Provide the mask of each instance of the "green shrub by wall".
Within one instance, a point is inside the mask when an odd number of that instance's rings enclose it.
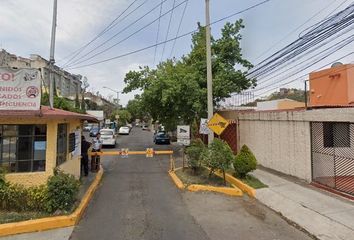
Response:
[[[235,158],[233,163],[236,175],[241,178],[245,178],[248,173],[256,169],[257,165],[257,161],[254,155],[249,148],[245,145],[243,145],[239,153]]]

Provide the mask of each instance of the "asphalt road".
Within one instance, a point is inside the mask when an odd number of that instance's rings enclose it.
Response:
[[[105,173],[101,184],[79,224],[75,227],[70,239],[90,240],[99,239],[103,240],[107,239],[138,240],[142,239],[153,240],[176,240],[239,239],[310,239],[307,235],[291,226],[279,216],[256,201],[245,198],[228,197],[220,194],[208,193],[195,193],[179,191],[172,182],[167,173],[169,165],[169,159],[166,155],[150,158],[143,156],[129,156],[128,158],[114,157],[105,157],[102,161]],[[156,149],[172,149],[177,150],[176,146],[171,145],[157,146],[153,145],[151,132],[143,131],[139,128],[134,128],[129,136],[118,136],[118,148],[129,148],[129,150],[143,150],[150,146]],[[106,149],[110,151],[115,149]]]

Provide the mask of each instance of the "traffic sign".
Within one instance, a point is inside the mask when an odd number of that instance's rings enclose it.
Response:
[[[217,113],[215,113],[213,117],[209,120],[208,125],[209,129],[210,129],[215,133],[218,135],[221,135],[224,130],[228,127],[229,123],[229,122],[220,115]]]
[[[121,154],[122,158],[128,158],[129,153],[129,149],[127,148],[123,148],[125,149],[121,149]]]
[[[146,157],[153,157],[154,153],[154,152],[153,148],[147,148],[146,151]]]

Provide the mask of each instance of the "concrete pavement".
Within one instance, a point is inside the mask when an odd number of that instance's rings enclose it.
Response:
[[[286,218],[297,224],[321,240],[354,240],[354,203],[348,200],[341,199],[325,193],[296,183],[263,170],[258,169],[252,174],[269,186],[268,188],[258,189],[256,195],[258,200],[274,210],[280,213]]]

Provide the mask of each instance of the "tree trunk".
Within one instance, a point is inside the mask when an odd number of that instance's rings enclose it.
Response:
[[[226,187],[226,179],[225,170],[223,168],[223,174],[224,184]]]

